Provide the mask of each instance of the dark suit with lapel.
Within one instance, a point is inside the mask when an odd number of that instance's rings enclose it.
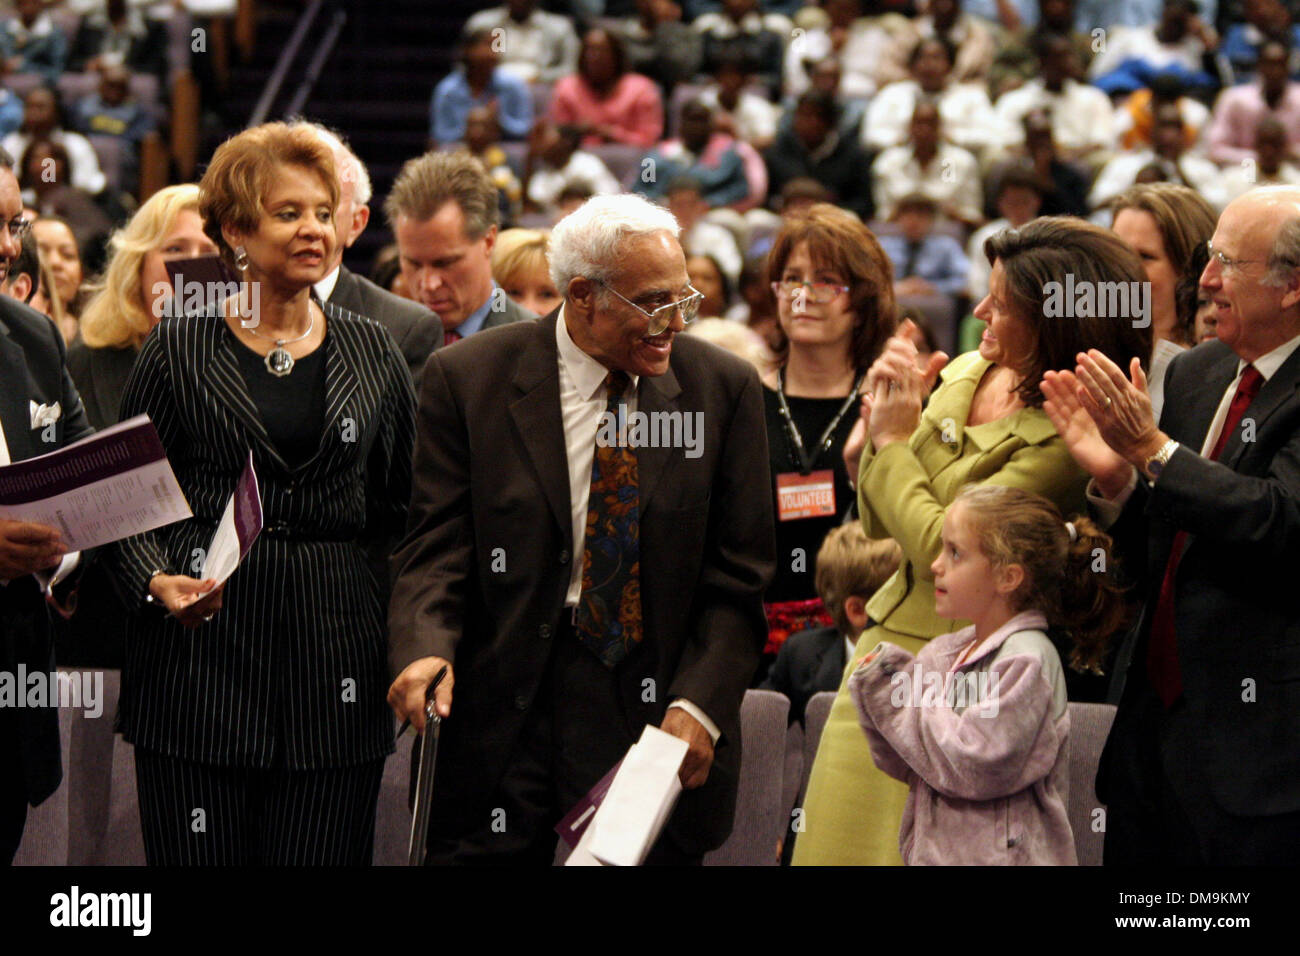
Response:
[[[762,687],[785,694],[790,700],[789,722],[803,723],[808,700],[819,691],[838,691],[846,664],[847,648],[845,638],[835,627],[798,632],[791,635],[782,646]]]
[[[390,610],[390,662],[395,675],[417,658],[436,654],[455,663],[455,689],[451,716],[443,725],[434,797],[433,838],[451,840],[488,820],[499,783],[511,760],[552,658],[573,651],[555,646],[565,639],[577,645],[564,610],[572,563],[583,560],[584,542],[572,540],[568,464],[561,412],[556,336],[557,311],[547,317],[487,330],[436,353],[426,369],[418,415],[415,484],[407,536],[394,557],[395,585]],[[752,367],[707,343],[678,334],[667,374],[638,381],[638,411],[702,412],[702,456],[688,459],[682,449],[638,447],[641,593],[645,639],[612,671],[621,712],[604,714],[584,729],[591,741],[631,743],[647,723],[659,725],[671,700],[681,696],[701,708],[722,730],[707,784],[683,795],[666,831],[680,851],[693,855],[720,844],[731,829],[740,760],[739,706],[765,641],[766,625],[760,598],[774,570],[773,529],[761,387]]]
[[[69,347],[67,361],[68,369],[82,396],[88,420],[97,431],[117,423],[122,394],[138,353],[137,348],[91,348],[79,339]]]
[[[505,325],[524,320],[538,318],[535,314],[516,303],[502,292],[497,292],[498,287],[494,287],[494,293],[496,297],[480,331]]]
[[[413,380],[418,387],[421,372],[430,354],[443,345],[443,329],[438,316],[420,304],[388,292],[367,279],[352,272],[341,265],[336,283],[328,301],[355,314],[373,319],[389,331],[406,361]]]
[[[44,454],[92,434],[76,389],[64,365],[64,344],[54,325],[46,317],[7,297],[0,296],[0,420],[11,461],[18,461]],[[61,778],[59,731],[56,708],[0,707],[0,792],[5,796],[0,811],[0,862],[8,863],[21,830],[26,802],[37,806],[57,788]],[[28,671],[48,673],[54,668],[52,636],[47,608],[35,578],[29,575],[0,587],[0,669],[15,677],[20,664]],[[52,429],[32,428],[31,404],[52,406],[56,401],[62,410]]]
[[[1277,826],[1300,841],[1300,597],[1295,576],[1300,557],[1300,349],[1294,351],[1254,398],[1216,463],[1199,455],[1220,401],[1237,374],[1238,356],[1215,340],[1178,355],[1167,369],[1161,430],[1181,443],[1153,486],[1141,480],[1112,530],[1119,554],[1144,599],[1142,618],[1119,655],[1112,696],[1121,706],[1101,761],[1097,790],[1102,799],[1127,799],[1129,773],[1147,732],[1159,734],[1156,758],[1193,827],[1214,828],[1201,834],[1208,862],[1252,862],[1251,840]],[[1159,704],[1145,672],[1149,627],[1176,531],[1189,533],[1175,578],[1174,613],[1183,696],[1167,714]],[[1108,859],[1117,832],[1108,822]]]

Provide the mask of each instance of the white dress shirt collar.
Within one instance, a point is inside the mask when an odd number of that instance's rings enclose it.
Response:
[[[562,303],[556,325],[556,340],[560,360],[571,377],[580,395],[587,401],[600,397],[599,391],[603,386],[610,369],[585,352],[574,342],[567,329],[565,305]],[[633,392],[638,387],[639,376],[629,373]]]
[[[1275,349],[1257,358],[1251,363],[1261,375],[1266,383],[1275,374],[1300,344],[1300,335],[1294,337]],[[1238,378],[1246,365],[1243,359],[1238,362]]]
[[[341,270],[341,264],[318,282],[313,285],[313,289],[319,301],[323,303],[328,301],[336,286]]]

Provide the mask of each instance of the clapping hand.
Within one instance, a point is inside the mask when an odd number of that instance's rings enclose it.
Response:
[[[935,352],[929,358],[924,369],[918,367],[918,351],[909,334],[914,324],[908,319],[887,343],[868,373],[864,407],[869,406],[868,432],[876,450],[895,441],[907,441],[919,423],[923,403],[943,367],[948,363],[948,356],[942,352]]]

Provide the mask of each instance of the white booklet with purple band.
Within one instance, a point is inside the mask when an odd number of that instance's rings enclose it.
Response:
[[[263,526],[263,517],[259,486],[253,464],[251,449],[245,467],[206,552],[199,578],[205,580],[212,578],[219,584],[228,579],[248,552]]]
[[[0,467],[0,518],[37,523],[56,528],[68,552],[90,549],[191,517],[191,511],[172,470],[154,426],[147,415],[140,415],[55,451]]]

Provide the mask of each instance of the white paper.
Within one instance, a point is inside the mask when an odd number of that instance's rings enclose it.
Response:
[[[250,451],[246,465],[236,488],[229,501],[216,531],[207,548],[200,575],[201,580],[215,579],[218,585],[228,579],[246,555],[262,526],[262,515],[259,488]]]
[[[682,790],[678,773],[689,749],[688,742],[647,724],[639,741],[630,749],[594,819],[579,844],[579,849],[586,849],[597,861],[609,865],[638,866],[643,862],[668,819]]]
[[[62,543],[71,552],[89,549],[191,517],[191,512],[151,422],[143,414],[51,453],[0,467],[0,517],[46,525],[58,529]]]

